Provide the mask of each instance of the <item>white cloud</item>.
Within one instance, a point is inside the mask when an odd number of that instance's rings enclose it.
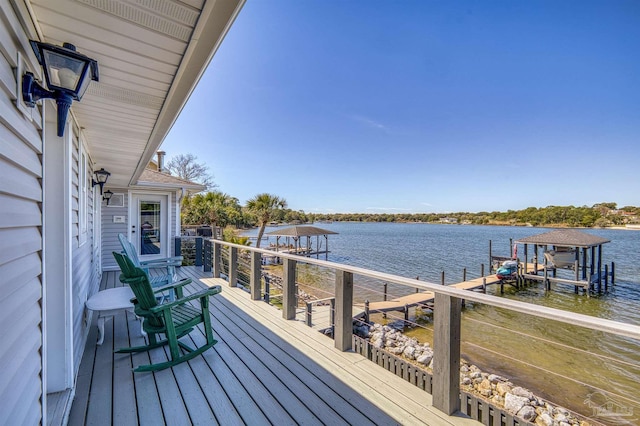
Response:
[[[389,128],[383,124],[367,117],[359,115],[355,115],[351,116],[352,119],[373,128],[385,131],[389,131]]]

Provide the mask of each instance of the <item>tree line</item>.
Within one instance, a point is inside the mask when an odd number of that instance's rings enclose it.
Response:
[[[184,225],[197,225],[206,224],[223,227],[232,226],[238,228],[257,226],[262,228],[272,222],[294,224],[322,221],[446,223],[488,225],[595,227],[621,226],[630,223],[640,223],[640,207],[627,206],[618,208],[616,203],[599,203],[592,206],[550,206],[539,208],[531,207],[521,210],[496,211],[492,212],[422,213],[375,214],[371,213],[333,213],[321,214],[289,209],[284,199],[272,194],[259,194],[242,206],[236,198],[219,191],[213,191],[185,198],[182,205],[182,219]]]
[[[452,223],[463,224],[539,226],[596,227],[618,226],[633,223],[640,223],[640,207],[628,206],[618,208],[617,203],[611,202],[598,203],[591,206],[549,206],[541,208],[531,207],[521,210],[510,210],[503,212],[413,213],[383,214],[361,213],[334,213],[320,214],[288,209],[286,200],[275,195],[265,193],[257,195],[248,201],[245,206],[241,206],[238,199],[215,189],[216,187],[206,165],[198,163],[195,156],[180,154],[167,163],[167,168],[171,173],[184,179],[202,183],[209,191],[184,198],[182,204],[182,223],[186,225],[200,225],[205,224],[223,227],[244,228],[259,225],[261,236],[266,225],[272,222],[295,224],[319,221],[394,222]]]
[[[619,226],[627,224],[640,222],[640,207],[628,206],[617,208],[617,203],[599,203],[590,207],[586,206],[577,207],[573,206],[550,206],[539,208],[531,207],[521,210],[509,210],[505,212],[482,212],[472,213],[468,212],[446,213],[411,213],[389,214],[351,213],[319,214],[313,215],[314,220],[327,221],[387,222],[413,222],[471,224],[484,225],[556,226],[577,227],[596,227]]]

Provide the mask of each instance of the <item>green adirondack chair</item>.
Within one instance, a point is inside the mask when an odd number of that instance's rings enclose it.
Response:
[[[137,266],[124,254],[112,252],[121,270],[120,281],[129,285],[135,296],[133,300],[135,314],[143,320],[143,328],[148,335],[149,345],[118,349],[118,353],[142,352],[165,345],[169,345],[171,357],[170,361],[154,364],[144,365],[134,368],[134,372],[156,371],[168,368],[193,358],[207,350],[217,343],[213,336],[209,309],[209,297],[221,292],[221,286],[215,286],[166,303],[159,303],[156,294],[171,289],[180,289],[185,285],[191,283],[191,279],[185,279],[159,288],[153,289],[150,284],[148,274]],[[206,338],[206,344],[196,349],[190,347],[178,340],[191,332],[198,324],[202,324]],[[199,301],[199,307],[195,307],[192,301]],[[160,334],[166,335],[164,339],[159,338]]]
[[[156,276],[150,278],[152,286],[168,284],[174,281],[176,275],[175,268],[182,265],[183,256],[179,256],[141,261],[135,248],[135,247],[123,234],[119,233],[118,238],[123,249],[123,253],[127,255],[136,266],[149,273],[149,269],[156,268],[166,268],[167,274]]]

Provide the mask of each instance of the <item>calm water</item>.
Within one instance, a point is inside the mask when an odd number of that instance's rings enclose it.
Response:
[[[564,325],[487,306],[468,304],[463,315],[463,356],[487,371],[501,374],[541,395],[582,414],[593,416],[592,406],[612,402],[635,413],[620,418],[632,424],[640,424],[640,342]],[[442,270],[447,284],[461,281],[463,268],[467,269],[467,278],[480,277],[480,265],[489,263],[488,254],[489,240],[493,240],[493,255],[509,256],[509,240],[538,234],[549,230],[541,228],[380,223],[336,223],[315,225],[340,233],[329,237],[329,260],[440,284]],[[573,287],[559,286],[547,293],[540,284],[520,290],[505,286],[505,297],[633,324],[640,325],[640,231],[616,230],[586,230],[585,232],[607,238],[612,242],[603,246],[603,263],[616,263],[616,284],[607,295],[589,298],[574,294]],[[381,283],[356,278],[355,300],[381,300]],[[425,326],[405,331],[423,341],[431,341],[431,325],[428,314],[422,318]],[[389,286],[390,298],[411,292],[405,288]],[[612,424],[613,420],[600,416],[596,420]],[[495,286],[490,291],[499,295],[499,289]],[[519,246],[519,256],[523,256],[523,248]]]

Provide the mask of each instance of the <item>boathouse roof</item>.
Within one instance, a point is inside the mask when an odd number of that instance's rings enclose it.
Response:
[[[591,247],[598,246],[602,244],[610,242],[610,240],[580,231],[573,229],[559,229],[528,237],[517,240],[515,243],[529,244],[548,245],[567,247]]]
[[[297,225],[294,226],[266,233],[266,235],[279,236],[301,237],[302,236],[315,236],[320,235],[339,234],[336,232],[320,228],[314,226],[304,225]]]

